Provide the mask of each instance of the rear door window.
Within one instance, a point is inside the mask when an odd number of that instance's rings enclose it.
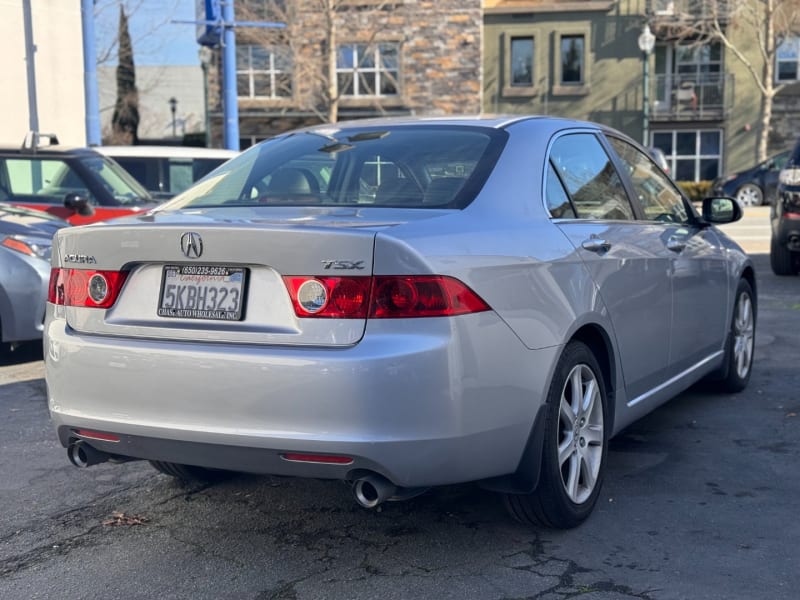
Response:
[[[634,213],[621,179],[609,156],[595,135],[591,133],[577,133],[560,136],[553,144],[550,156],[551,164],[567,191],[578,218],[587,219],[622,220],[634,220]]]

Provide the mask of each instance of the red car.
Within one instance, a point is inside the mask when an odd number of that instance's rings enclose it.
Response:
[[[157,204],[145,189],[117,163],[89,148],[72,148],[55,145],[40,147],[25,144],[21,147],[0,147],[0,201],[44,211],[78,225],[144,212]]]

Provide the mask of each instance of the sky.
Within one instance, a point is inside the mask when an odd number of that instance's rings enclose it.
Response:
[[[117,61],[115,41],[118,29],[120,1],[125,5],[129,20],[129,27],[134,53],[134,62],[138,65],[199,65],[198,51],[199,47],[196,41],[196,28],[195,24],[177,23],[173,21],[194,21],[198,18],[195,13],[196,0],[97,0],[95,12],[95,30],[99,65],[114,65]]]

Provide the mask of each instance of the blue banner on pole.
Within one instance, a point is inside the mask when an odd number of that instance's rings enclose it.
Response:
[[[197,28],[197,43],[204,46],[214,47],[219,45],[222,36],[221,9],[219,0],[195,0],[196,4],[196,15],[198,23]]]

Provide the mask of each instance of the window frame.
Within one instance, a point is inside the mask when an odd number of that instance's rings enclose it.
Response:
[[[255,44],[245,44],[237,46],[237,50],[247,50],[247,61],[246,68],[242,68],[238,54],[236,64],[237,88],[237,98],[241,100],[284,100],[293,97],[294,92],[293,69],[291,57],[289,50]],[[253,52],[254,48],[267,52],[267,69],[253,69]],[[256,77],[265,77],[268,82],[270,95],[256,95],[255,90]],[[248,95],[240,95],[238,80],[239,76],[248,76]],[[276,82],[281,75],[288,75],[289,89],[282,93]],[[287,58],[288,68],[283,70],[277,66],[278,52],[283,52]]]
[[[774,81],[776,84],[791,83],[800,81],[800,36],[788,36],[777,45],[775,52]],[[780,65],[783,63],[790,63],[794,65],[795,69],[795,74],[793,78],[780,78]],[[782,47],[787,43],[791,43],[793,47],[794,56],[790,58],[781,58]]]
[[[678,161],[686,161],[690,159],[694,161],[694,178],[690,180],[680,179],[684,181],[701,181],[705,180],[712,181],[723,174],[722,168],[724,156],[725,141],[724,128],[676,129],[661,129],[651,132],[651,139],[654,146],[662,150],[669,164],[671,177],[678,181]],[[695,152],[691,154],[677,154],[677,135],[681,133],[693,133],[695,137]],[[719,154],[701,153],[701,137],[702,133],[716,133],[718,137]],[[701,163],[705,160],[717,160],[717,172],[715,176],[707,178],[702,177]],[[670,152],[655,142],[658,135],[671,134]]]
[[[591,30],[588,25],[584,27],[574,27],[562,32],[554,33],[552,59],[552,68],[554,75],[554,82],[552,88],[553,96],[563,96],[572,95],[585,96],[591,92],[591,67],[590,54],[592,45]],[[581,62],[581,80],[576,82],[564,82],[563,56],[562,49],[564,41],[571,38],[578,38],[582,39],[583,46],[580,58]]]
[[[394,41],[378,41],[369,43],[357,42],[346,42],[338,44],[336,52],[336,72],[338,92],[341,99],[354,99],[397,98],[401,96],[401,44]],[[382,47],[390,46],[395,50],[397,63],[394,69],[385,68],[382,58]],[[360,74],[374,75],[374,93],[360,93]],[[381,92],[383,76],[391,76],[392,72],[396,92],[392,94],[385,94]],[[353,66],[340,66],[340,54],[344,48],[348,48],[352,51]],[[342,86],[338,83],[341,74],[346,74],[351,77],[352,93],[345,93]],[[371,53],[373,65],[369,67],[363,67],[364,57]],[[359,54],[359,48],[365,49],[364,54]]]

